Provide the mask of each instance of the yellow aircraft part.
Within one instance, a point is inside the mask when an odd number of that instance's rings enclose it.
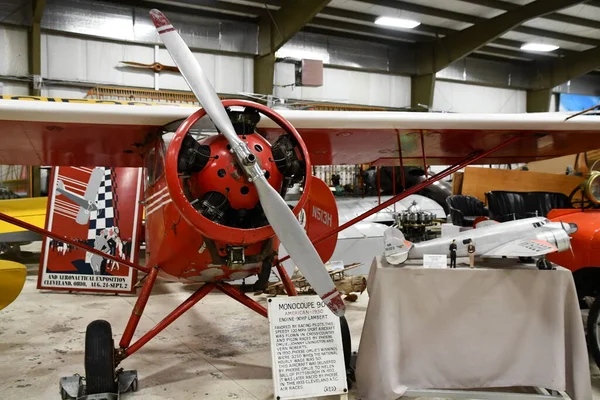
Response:
[[[26,266],[22,264],[5,260],[0,260],[0,310],[2,310],[14,301],[22,291],[26,278],[27,273]]]
[[[41,228],[45,228],[46,213],[48,197],[37,197],[35,198],[26,198],[16,199],[0,200],[0,212],[4,213],[10,216],[14,217]],[[0,234],[24,231],[26,230],[17,226],[1,221],[0,221]]]

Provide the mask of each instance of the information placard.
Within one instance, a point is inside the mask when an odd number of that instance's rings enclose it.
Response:
[[[268,308],[275,399],[283,400],[306,398],[320,396],[343,395],[347,393],[347,388],[340,320],[327,307],[317,295],[311,296],[277,297],[269,299]]]
[[[447,268],[447,256],[445,255],[423,254],[423,264],[424,268]]]

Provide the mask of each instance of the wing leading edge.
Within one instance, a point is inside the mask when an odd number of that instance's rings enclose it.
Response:
[[[482,255],[483,257],[500,256],[509,255],[515,257],[533,257],[540,256],[558,251],[557,247],[544,240],[532,239],[517,239],[497,247],[498,248],[493,249]]]
[[[278,112],[292,123],[303,137],[311,155],[311,162],[316,165],[371,163],[377,165],[394,165],[398,163],[398,135],[405,165],[422,164],[421,134],[426,151],[427,163],[431,165],[447,165],[462,159],[474,151],[489,149],[516,135],[523,136],[521,140],[482,160],[481,163],[512,163],[546,159],[580,152],[593,148],[600,148],[600,116],[582,116],[566,121],[563,113],[503,114],[467,114],[355,111],[312,111],[282,110]],[[36,165],[136,167],[144,166],[139,147],[154,136],[160,134],[163,126],[184,119],[196,110],[196,106],[138,102],[74,99],[42,98],[23,96],[0,96],[0,137],[4,146],[0,151],[0,164]],[[273,140],[281,131],[268,119],[262,118],[258,125],[259,131]]]

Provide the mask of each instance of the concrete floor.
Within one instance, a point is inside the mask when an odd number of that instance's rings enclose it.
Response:
[[[215,292],[208,296],[139,351],[120,365],[126,369],[138,369],[140,376],[139,392],[124,396],[130,399],[243,399],[262,400],[273,399],[268,323],[266,319],[254,313],[222,294]],[[36,290],[37,259],[35,254],[28,265],[29,274],[24,290],[17,300],[0,313],[0,391],[2,399],[59,399],[58,378],[76,373],[84,374],[83,359],[84,337],[87,324],[96,319],[106,319],[112,324],[115,341],[119,341],[136,298],[131,296],[76,294],[40,291]],[[146,332],[198,287],[160,281],[155,288],[137,331]],[[353,348],[357,349],[369,297],[365,292],[356,303],[349,303],[347,315],[353,340]],[[600,400],[600,372],[592,365],[594,399]],[[258,301],[266,305],[266,296],[259,296]],[[350,398],[354,399],[354,391],[350,391]]]

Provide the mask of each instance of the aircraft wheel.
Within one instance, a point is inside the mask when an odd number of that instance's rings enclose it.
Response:
[[[342,341],[344,357],[345,366],[347,373],[348,377],[347,381],[348,387],[349,390],[351,388],[352,382],[349,375],[353,375],[350,367],[351,355],[351,337],[348,323],[345,316],[342,317],[340,317],[340,322]]]
[[[536,261],[536,267],[541,270],[550,270],[552,269],[552,265],[549,261],[544,258],[541,258]]]
[[[137,392],[138,390],[138,378],[135,378],[132,383],[131,388],[132,392]]]
[[[61,398],[63,400],[72,400],[73,398],[67,393],[65,389],[61,388],[60,390]]]
[[[588,345],[591,353],[597,365],[600,367],[600,296],[597,296],[594,302],[590,308],[588,315],[587,324],[587,333]]]
[[[115,376],[115,368],[114,345],[111,327],[107,321],[101,320],[95,320],[89,324],[86,331],[85,350],[86,394],[117,393],[117,384]]]

